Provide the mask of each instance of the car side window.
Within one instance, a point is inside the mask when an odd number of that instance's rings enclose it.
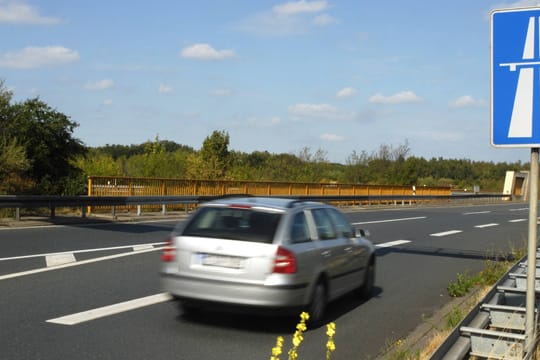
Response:
[[[311,240],[308,226],[304,212],[298,212],[294,217],[293,223],[291,229],[291,243],[298,243],[307,242]]]
[[[354,233],[352,228],[350,224],[344,216],[338,211],[336,209],[330,208],[328,211],[334,223],[339,236],[347,237],[348,238],[352,238]]]
[[[333,225],[331,219],[328,214],[324,209],[313,209],[312,212],[313,218],[317,229],[318,235],[319,240],[326,240],[333,239],[337,238],[337,235]]]

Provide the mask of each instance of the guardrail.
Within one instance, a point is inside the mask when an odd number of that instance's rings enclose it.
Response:
[[[88,207],[111,207],[114,217],[117,206],[137,206],[138,215],[142,205],[161,205],[163,214],[169,205],[193,205],[219,198],[223,198],[224,196],[203,195],[191,196],[43,196],[21,195],[2,195],[0,199],[0,208],[9,208],[16,209],[16,220],[20,220],[20,209],[29,208],[46,208],[50,210],[50,216],[54,218],[56,208],[68,207],[69,208],[82,208],[82,217],[86,217]],[[301,195],[279,196],[279,197],[311,201],[331,202],[343,205],[374,205],[381,204],[399,206],[414,205],[422,203],[463,201],[490,200],[495,201],[511,200],[512,196],[501,194],[469,194],[467,195],[428,195],[424,196],[410,195],[378,195],[356,196],[321,195],[317,196]],[[233,194],[235,197],[252,195]]]
[[[481,302],[476,305],[431,356],[430,360],[461,360],[473,358],[478,359],[503,359],[517,360],[534,358],[538,338],[536,337],[538,326],[538,297],[540,293],[540,255],[537,249],[536,274],[535,288],[536,292],[536,312],[534,328],[535,335],[530,348],[526,348],[527,338],[525,334],[526,278],[527,271],[526,256],[514,265],[497,283],[484,298]]]

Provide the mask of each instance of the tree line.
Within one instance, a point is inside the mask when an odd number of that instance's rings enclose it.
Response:
[[[73,135],[79,124],[38,98],[13,103],[13,93],[4,87],[4,83],[0,80],[0,194],[37,194],[74,195],[86,193],[87,176],[114,176],[225,180],[279,181],[292,182],[337,182],[341,183],[430,186],[448,186],[458,189],[471,189],[475,185],[480,186],[482,191],[501,192],[507,170],[527,170],[528,164],[518,163],[497,163],[462,159],[424,158],[411,155],[408,141],[397,145],[381,144],[375,152],[353,151],[344,164],[330,162],[324,150],[305,147],[296,153],[273,154],[267,151],[242,152],[229,149],[230,137],[225,130],[216,130],[204,140],[199,150],[168,140],[161,140],[158,136],[141,144],[88,147]]]

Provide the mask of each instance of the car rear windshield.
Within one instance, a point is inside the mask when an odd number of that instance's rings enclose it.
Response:
[[[182,235],[186,236],[205,237],[232,239],[264,243],[272,243],[278,224],[282,214],[259,211],[256,211],[250,208],[221,208],[207,207],[200,210],[185,227]]]

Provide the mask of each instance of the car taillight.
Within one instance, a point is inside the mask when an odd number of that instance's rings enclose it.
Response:
[[[174,261],[175,257],[174,239],[169,237],[161,255],[161,260],[164,262],[170,262]]]
[[[291,274],[296,272],[296,258],[292,252],[282,247],[278,247],[275,258],[274,263],[273,273]]]

